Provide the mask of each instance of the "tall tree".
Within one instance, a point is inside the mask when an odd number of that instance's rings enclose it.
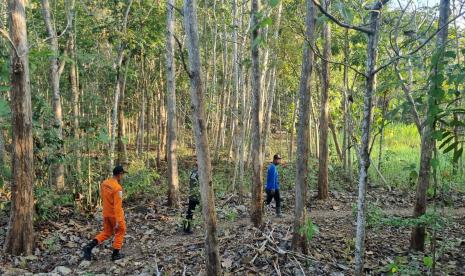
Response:
[[[376,64],[378,52],[379,34],[381,11],[382,7],[390,0],[380,0],[375,3],[369,8],[370,12],[370,29],[367,33],[368,36],[366,70],[366,89],[364,95],[361,146],[359,151],[360,159],[360,164],[359,183],[357,207],[357,220],[356,233],[355,256],[355,275],[363,275],[363,260],[365,248],[365,233],[366,217],[365,213],[366,209],[366,190],[368,179],[368,169],[370,165],[370,156],[369,152],[373,94],[376,89]]]
[[[21,254],[30,255],[32,252],[34,244],[33,221],[33,209],[34,205],[33,192],[34,177],[33,160],[32,112],[31,99],[31,92],[29,74],[28,44],[27,39],[26,14],[26,0],[8,0],[9,16],[9,34],[12,44],[10,70],[11,87],[10,91],[11,97],[12,134],[13,138],[13,156],[12,165],[13,179],[11,187],[11,205],[8,232],[6,236],[4,246],[5,252],[17,255]]]
[[[58,37],[52,21],[49,2],[48,0],[42,0],[42,10],[49,41],[52,54],[50,58],[50,79],[52,90],[52,103],[55,120],[54,125],[56,127],[59,139],[63,139],[63,123],[60,89],[59,59],[58,61],[59,53]],[[56,187],[61,191],[64,187],[64,166],[61,162],[51,165],[51,179],[52,185]],[[62,146],[60,146],[60,153],[62,153]]]
[[[70,25],[69,38],[69,49],[71,58],[73,62],[70,63],[69,77],[70,81],[71,90],[72,106],[72,135],[74,139],[75,147],[74,147],[76,159],[76,186],[80,187],[81,173],[81,162],[79,136],[79,79],[78,77],[79,73],[77,63],[76,45],[75,32],[75,1],[71,0],[67,11],[67,15],[68,21]]]
[[[443,62],[445,49],[447,43],[450,8],[450,0],[440,0],[439,11],[438,31],[435,52],[433,56],[433,67],[430,78],[430,86],[428,90],[428,95],[427,116],[421,134],[420,159],[420,165],[414,210],[414,217],[417,218],[425,214],[426,210],[426,204],[427,190],[429,186],[431,174],[431,163],[433,151],[435,147],[435,143],[433,135],[435,128],[436,119],[434,118],[437,106],[435,98],[435,94],[441,84],[437,77],[440,73],[440,64]],[[412,249],[420,251],[424,250],[426,230],[424,225],[417,225],[412,231],[410,244]]]
[[[252,24],[251,40],[252,76],[252,97],[253,101],[252,128],[252,144],[251,148],[253,172],[252,179],[252,186],[251,219],[253,224],[257,227],[262,226],[263,214],[263,160],[261,143],[262,125],[262,100],[261,89],[260,66],[259,44],[257,41],[260,35],[259,16],[259,0],[252,0],[251,8]]]
[[[307,244],[307,240],[305,235],[302,231],[306,221],[306,206],[309,165],[308,166],[309,146],[310,142],[309,135],[310,110],[311,94],[311,77],[313,70],[313,66],[314,56],[311,47],[313,47],[315,38],[315,10],[312,0],[307,0],[306,32],[306,36],[303,53],[303,58],[301,71],[299,92],[300,96],[299,107],[299,118],[297,152],[296,170],[295,207],[294,230],[292,244],[294,250],[300,250],[304,253],[308,252]]]
[[[220,256],[219,257],[217,238],[215,201],[211,171],[211,162],[206,123],[205,101],[204,88],[202,83],[198,31],[197,15],[196,10],[196,0],[184,0],[184,25],[186,34],[190,68],[189,69],[191,100],[191,106],[193,118],[194,132],[198,164],[199,178],[201,189],[202,211],[204,220],[205,234],[205,250],[207,275],[221,275]]]
[[[168,131],[167,140],[168,177],[168,185],[169,189],[168,194],[168,205],[173,206],[177,206],[179,201],[179,196],[178,169],[176,151],[177,144],[176,105],[175,76],[174,44],[175,16],[175,12],[174,8],[175,4],[175,0],[168,0],[167,11],[167,32],[166,55],[166,60],[167,66],[166,70],[167,86],[167,102],[168,116],[167,133]]]
[[[113,104],[111,116],[110,147],[109,147],[110,171],[114,165],[114,159],[115,139],[116,135],[117,119],[118,109],[121,91],[122,87],[121,86],[122,83],[121,78],[122,78],[121,69],[124,57],[126,45],[122,41],[118,48],[117,56],[115,64],[116,74],[116,84]],[[122,24],[121,30],[122,34],[126,34],[127,29],[127,25],[129,14],[133,1],[134,0],[128,0]]]
[[[329,22],[326,20],[323,24],[323,44],[324,42],[321,76],[322,83],[321,92],[320,124],[319,129],[320,134],[319,145],[319,160],[318,183],[318,198],[323,200],[328,199],[329,195],[328,180],[328,157],[329,159],[328,142],[329,116],[329,84],[330,80],[329,76],[330,72],[329,67],[329,62],[331,54],[331,34]],[[323,0],[323,8],[328,11],[330,4],[330,0]]]

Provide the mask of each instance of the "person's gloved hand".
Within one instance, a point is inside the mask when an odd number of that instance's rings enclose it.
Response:
[[[271,189],[270,191],[270,195],[274,196],[275,194],[275,189]]]

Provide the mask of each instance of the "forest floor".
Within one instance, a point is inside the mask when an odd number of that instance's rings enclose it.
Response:
[[[97,215],[86,216],[70,207],[59,208],[59,219],[37,225],[37,249],[33,256],[16,257],[4,255],[0,257],[0,274],[6,275],[157,275],[158,270],[163,275],[201,275],[205,269],[203,254],[203,233],[200,221],[196,221],[197,225],[192,235],[184,235],[181,228],[183,210],[172,210],[163,205],[165,198],[140,197],[125,203],[128,229],[124,249],[127,258],[114,262],[110,261],[111,248],[109,241],[93,250],[97,260],[90,262],[81,260],[81,248],[101,229],[101,218]],[[261,230],[252,227],[248,217],[247,206],[239,203],[237,197],[232,195],[217,200],[218,236],[222,267],[225,275],[353,275],[354,221],[353,205],[356,201],[356,192],[351,190],[331,192],[330,200],[324,202],[316,200],[313,192],[309,204],[312,220],[319,230],[310,242],[309,255],[302,255],[289,250],[292,235],[294,194],[286,189],[283,193],[283,218],[276,218],[273,210],[265,209],[265,227]],[[408,250],[409,245],[410,227],[390,226],[380,224],[367,229],[365,269],[368,275],[383,275],[390,271],[405,274],[427,273],[429,269],[424,263],[424,257],[431,255],[429,245],[426,253],[420,254],[413,253]],[[437,271],[442,275],[465,275],[465,195],[454,193],[449,198],[452,208],[438,209],[442,216],[448,218],[446,224],[437,231]],[[400,190],[388,190],[371,186],[367,199],[381,208],[387,217],[409,217],[412,212],[413,195]],[[3,244],[8,217],[2,216],[0,220],[0,244]],[[374,217],[383,217],[379,212],[372,212]]]

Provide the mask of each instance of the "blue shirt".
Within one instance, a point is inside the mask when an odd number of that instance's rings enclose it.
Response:
[[[273,189],[278,190],[279,188],[279,184],[278,173],[276,165],[273,163],[271,163],[268,168],[267,174],[266,185],[266,189],[269,190]]]

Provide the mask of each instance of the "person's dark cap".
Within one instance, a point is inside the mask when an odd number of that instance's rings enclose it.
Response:
[[[279,154],[275,154],[273,158],[275,160],[282,159],[281,155]]]
[[[113,175],[116,176],[116,175],[128,173],[128,172],[124,170],[123,166],[119,165],[117,165],[113,170]]]

